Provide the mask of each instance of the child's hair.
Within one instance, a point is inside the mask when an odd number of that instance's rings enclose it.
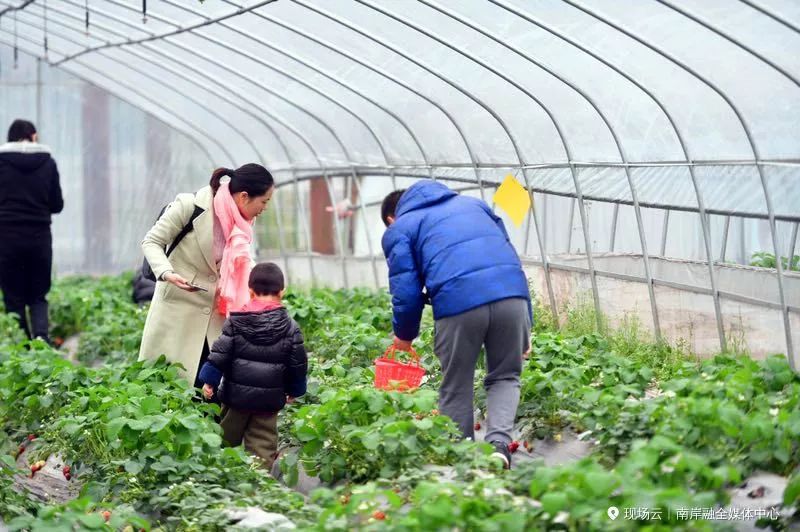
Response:
[[[273,263],[259,263],[253,267],[249,277],[248,287],[260,296],[271,295],[278,295],[285,287],[284,277],[280,267]]]
[[[389,227],[389,222],[388,217],[395,217],[395,213],[397,205],[402,195],[406,189],[401,189],[389,193],[384,199],[381,206],[381,216],[385,226]]]

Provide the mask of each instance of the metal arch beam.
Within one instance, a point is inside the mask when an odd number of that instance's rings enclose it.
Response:
[[[351,56],[334,47],[321,42],[314,38],[313,40],[328,48],[344,55],[375,72],[387,77],[396,83],[407,88],[427,101],[439,109],[450,121],[461,136],[473,166],[474,171],[480,187],[480,191],[482,198],[484,194],[483,182],[480,175],[477,162],[467,139],[455,119],[441,106],[426,96],[422,95],[417,91],[406,84],[399,81],[393,76],[388,76],[382,72]],[[351,30],[356,31],[365,37],[384,46],[386,46],[396,53],[400,53],[374,37],[360,30],[357,30],[347,23],[335,16],[318,10],[316,8],[300,2],[295,2],[309,10],[340,24]],[[547,269],[545,277],[547,281],[548,292],[553,313],[557,316],[557,310],[550,280],[550,273]],[[539,240],[539,246],[542,253],[543,260],[547,262],[547,253],[544,247],[536,218],[534,216],[533,220],[537,230],[536,233]],[[304,34],[295,28],[282,22],[278,22],[274,19],[270,19],[274,22],[278,23],[283,27],[292,31],[296,31],[302,34]],[[522,165],[522,160],[518,149],[516,149],[520,165]],[[527,181],[527,175],[523,172],[526,179],[526,184],[530,192],[530,185]],[[436,73],[420,65],[422,68],[436,75]],[[459,91],[463,92],[463,89],[456,87]],[[505,128],[501,120],[501,127]],[[474,99],[471,95],[467,95],[471,98]]]
[[[158,35],[154,35],[146,38],[133,40],[129,39],[127,41],[119,43],[110,43],[96,47],[88,47],[81,51],[71,55],[67,55],[57,62],[53,63],[53,66],[57,66],[61,63],[72,60],[85,54],[108,48],[137,44],[150,41],[157,40],[182,33],[192,31],[239,15],[277,1],[278,0],[263,0],[255,4],[246,8],[211,19],[207,18],[205,22],[183,27],[178,26],[177,30]],[[130,6],[125,6],[131,9]]]
[[[210,114],[214,116],[227,125],[234,131],[238,131],[236,127],[226,118],[203,102],[187,95],[182,96],[193,102],[199,107],[205,110]],[[128,69],[169,89],[169,85],[151,74],[125,63],[123,66]],[[49,33],[68,42],[75,42],[70,36],[48,29]],[[260,154],[252,140],[245,135],[241,135],[245,142],[248,143],[256,155]],[[43,30],[43,27],[31,22],[25,21],[21,21],[25,24],[36,29]],[[115,59],[109,56],[102,50],[97,50],[98,54],[106,57],[111,60]],[[63,26],[70,28],[60,22],[58,23]],[[226,155],[230,157],[230,153],[226,151]],[[230,160],[234,163],[234,158]]]
[[[201,101],[186,95],[183,96],[188,99],[214,116],[230,127],[235,131],[239,131],[227,119],[213,110]],[[277,219],[279,227],[279,240],[281,249],[281,253],[286,261],[286,253],[284,252],[283,237],[283,232],[281,226],[280,206],[276,203],[277,215]],[[255,154],[259,156],[264,164],[267,164],[266,159],[260,152],[251,139],[245,135],[241,135],[251,147]],[[125,66],[131,70],[158,83],[163,83],[162,81],[139,69],[127,65]],[[216,93],[218,95],[250,116],[254,116],[248,110],[238,105],[223,95]],[[52,33],[69,42],[80,44],[70,37],[53,32]],[[63,21],[59,20],[54,22],[69,29],[73,29]],[[96,52],[101,55],[107,56],[107,52],[101,49]],[[113,30],[103,27],[103,31],[120,34]],[[124,50],[129,53],[141,57],[143,56],[130,50]],[[276,137],[281,145],[285,149],[280,138],[276,134]],[[201,84],[197,84],[213,93],[209,88]],[[268,129],[275,134],[274,130],[267,125]],[[33,27],[38,27],[31,23],[26,23]],[[165,65],[161,64],[161,68],[169,68]],[[291,161],[289,156],[287,150],[287,160]],[[191,83],[185,76],[182,77]],[[233,160],[230,154],[227,156]],[[173,71],[177,75],[181,75],[177,73]]]
[[[271,133],[280,146],[285,155],[287,162],[292,165],[290,152],[284,140],[271,125],[234,101],[222,91],[210,88],[204,83],[194,82],[178,72],[174,69],[170,69],[174,74],[182,77],[189,82],[213,93],[238,108],[258,121]],[[208,76],[208,74],[191,65],[143,42],[142,47],[188,69],[201,76]],[[113,15],[102,12],[97,12],[103,16],[113,21],[139,30],[154,35],[153,33],[139,28],[133,24]],[[69,12],[51,6],[50,10],[56,12],[65,17],[82,22],[82,18]],[[115,35],[124,36],[124,34],[101,23],[95,22],[94,27]],[[141,56],[141,52],[136,52],[131,49],[121,48],[125,52],[133,54],[148,60],[152,59]],[[66,24],[62,21],[51,21],[74,31],[81,31]],[[61,0],[66,3],[78,7],[83,7],[73,0]],[[161,66],[166,66],[163,62],[155,61]]]
[[[400,124],[408,133],[420,152],[423,161],[431,173],[430,177],[434,179],[428,156],[412,129],[397,114],[360,91],[350,85],[327,73],[295,55],[261,39],[256,39],[260,44],[278,54],[288,57],[328,79],[338,85],[343,87],[369,102],[383,111]],[[280,26],[281,24],[254,10],[252,15]],[[360,185],[357,184],[359,191],[359,203],[364,219],[366,215],[360,197]],[[371,244],[371,239],[367,230],[367,238],[370,254],[374,256]],[[373,269],[375,273],[377,287],[377,267],[373,258]],[[381,146],[378,136],[373,133],[377,143]],[[229,0],[222,0],[231,5],[238,6]],[[383,149],[384,158],[388,163],[389,159]],[[396,180],[392,179],[393,186],[396,190]],[[300,81],[294,76],[289,76],[293,79]],[[255,40],[252,36],[247,36]]]
[[[336,84],[348,90],[367,101],[391,117],[405,129],[419,150],[423,160],[426,165],[430,164],[429,159],[425,151],[414,132],[406,122],[390,109],[368,96],[363,92],[324,71],[298,56],[260,39],[260,43],[274,52],[287,57],[322,76]],[[272,20],[259,12],[253,11],[251,15],[270,21]],[[228,3],[232,3],[228,0],[222,0]]]
[[[298,77],[259,58],[250,54],[245,54],[226,42],[200,34],[193,34],[210,41],[231,51],[235,51],[241,55],[257,62],[263,66],[297,82],[311,91],[340,108],[360,122],[373,138],[387,164],[391,164],[387,153],[380,139],[371,126],[361,117],[350,108]],[[220,21],[219,26],[227,29],[261,46],[271,46],[259,38],[249,35],[245,31]],[[264,86],[266,90],[278,98],[299,109],[302,107],[292,99],[270,88]],[[348,160],[352,160],[342,142],[338,140]],[[171,5],[176,5],[169,0],[161,0]],[[197,14],[193,9],[189,9],[190,12]],[[172,40],[167,42],[175,44]],[[226,2],[231,5],[235,5],[230,2]]]
[[[536,59],[503,41],[485,30],[473,24],[464,18],[426,0],[418,0],[423,4],[457,21],[516,54],[549,74],[563,84],[568,86],[588,103],[595,111],[601,119],[611,135],[621,159],[626,164],[624,168],[634,204],[647,282],[656,339],[661,341],[661,329],[652,277],[652,272],[637,193],[627,164],[628,158],[616,133],[606,116],[594,100],[577,85]],[[528,90],[524,90],[524,93],[532,97]]]
[[[395,15],[362,0],[355,0],[359,3],[403,24],[449,48],[504,80],[525,94],[543,110],[553,124],[565,151],[568,162],[572,161],[571,150],[564,134],[558,122],[548,108],[537,97],[490,65],[433,34]],[[409,55],[373,37],[369,37],[372,39],[427,71],[465,95],[481,107],[495,119],[509,138],[520,164],[525,164],[522,155],[515,137],[500,116],[488,105],[471,93],[456,83],[428,67]],[[594,272],[594,268],[588,224],[588,218],[584,208],[582,191],[575,167],[570,164],[570,170],[578,197],[588,262],[590,270]],[[598,328],[602,327],[601,312],[596,277],[592,274],[590,278]],[[483,185],[481,181],[481,194],[483,197]],[[527,175],[523,172],[527,183]]]
[[[405,84],[393,76],[346,53],[334,46],[318,39],[300,29],[260,13],[253,12],[252,14],[295,33],[358,64],[398,85],[403,87],[440,110],[454,126],[464,142],[473,165],[477,167],[477,163],[472,153],[469,143],[454,118],[441,106],[409,85]],[[344,84],[335,78],[316,69],[320,74],[340,84]],[[177,8],[196,14],[196,12],[178,4],[172,3]],[[413,138],[423,154],[423,159],[427,160],[421,145],[412,133]],[[116,0],[105,0],[128,9],[133,9],[128,6],[121,4]],[[299,61],[296,56],[292,56],[285,52],[276,50],[294,59]],[[314,68],[307,63],[303,62],[308,68]],[[269,44],[262,41],[263,46],[269,46]],[[411,134],[410,127],[404,126]],[[396,117],[401,123],[400,118]],[[388,113],[390,111],[384,108]]]
[[[721,97],[732,110],[740,123],[756,160],[760,158],[758,150],[748,125],[738,108],[724,92],[712,82],[678,59],[641,37],[589,9],[577,4],[572,0],[563,0],[563,1],[611,27],[643,45],[688,73],[711,89]],[[787,357],[792,368],[796,371],[800,370],[800,363],[794,360],[794,353],[789,314],[786,298],[781,260],[776,260],[776,267],[780,298],[783,316],[787,350]],[[775,216],[762,165],[757,164],[756,168],[760,177],[767,207],[770,229],[775,254],[779,259],[780,253],[777,241]]]
[[[405,129],[419,150],[425,164],[429,165],[429,160],[425,151],[410,126],[395,113],[389,109],[350,85],[327,73],[295,55],[290,53],[283,49],[262,39],[248,36],[247,37],[278,54],[285,56],[323,76],[338,85],[350,91],[369,102],[391,117]],[[379,138],[366,123],[362,120],[365,126],[369,129],[383,153],[385,159],[388,164],[389,159],[382,147]],[[275,69],[282,74],[304,84],[306,86],[312,87],[302,82],[300,78],[282,70]],[[250,15],[272,22],[270,18],[254,10]],[[224,2],[237,7],[242,7],[237,5],[229,0],[223,0]],[[224,24],[222,25],[242,34],[240,30],[233,28]],[[337,105],[344,107],[338,100],[335,100]],[[352,114],[360,119],[356,113],[349,111]]]
[[[380,68],[372,65],[341,49],[334,45],[321,40],[307,32],[286,23],[273,18],[268,18],[272,22],[292,31],[321,46],[371,71],[414,94],[440,111],[454,127],[464,144],[477,179],[480,179],[478,169],[479,163],[466,136],[456,120],[442,105],[405,82]],[[313,8],[303,5],[305,7],[341,24],[342,22],[328,14],[317,11]]]
[[[27,6],[36,0],[26,0],[18,6],[11,6],[11,5],[0,11],[0,17],[10,12],[14,11],[18,11],[23,9]]]
[[[515,9],[500,3],[496,0],[489,0],[494,4],[510,12],[576,48],[612,70],[634,85],[651,99],[659,108],[667,119],[677,138],[687,164],[698,204],[709,271],[709,276],[713,293],[718,294],[718,284],[713,264],[710,230],[707,225],[707,219],[705,205],[703,198],[689,154],[687,145],[674,119],[662,102],[656,97],[654,93],[630,75],[606,59],[558,31],[534,19],[530,16]],[[717,325],[717,330],[721,349],[726,351],[726,341],[722,316],[721,306],[718,296],[713,298]],[[613,250],[615,242],[618,207],[615,208],[612,224],[611,246]]]
[[[184,95],[185,97],[225,123],[235,131],[239,130],[232,124],[224,117],[209,107],[201,101],[191,97]],[[152,76],[144,71],[126,64],[126,67],[140,75],[167,86],[164,82],[159,79]],[[279,211],[277,220],[278,220],[280,236],[279,239],[282,254],[285,259],[286,255],[283,251],[283,241],[282,223],[280,215],[280,208],[277,203],[275,208]],[[260,157],[266,165],[266,159],[260,152],[253,142],[248,136],[242,135],[243,139],[250,145],[256,155]],[[76,42],[69,37],[54,32],[52,33],[69,42]],[[107,52],[103,50],[98,50],[97,53],[107,57]],[[63,21],[56,21],[63,26],[69,28]],[[36,25],[25,22],[33,27],[37,27]],[[135,54],[132,51],[126,50],[128,53]],[[167,68],[162,63],[161,68]],[[227,156],[233,160],[230,154]],[[288,258],[286,263],[288,266]],[[244,111],[249,114],[247,110]],[[87,68],[90,67],[83,65]],[[110,57],[108,59],[114,59]],[[91,68],[89,70],[95,70]],[[287,157],[288,160],[288,152]]]
[[[800,34],[800,27],[796,26],[777,15],[750,0],[739,0],[744,4],[761,13],[792,30]]]
[[[322,163],[318,155],[311,145],[299,131],[294,128],[290,126],[283,120],[273,114],[262,110],[263,112],[272,118],[272,119],[281,124],[292,132],[300,138],[307,146],[316,159],[319,166],[322,170],[326,180],[328,186],[332,204],[336,204],[330,190],[330,183],[328,179],[325,171],[325,167]],[[218,65],[222,67],[227,69],[235,74],[240,75],[234,71],[220,62],[210,58],[205,58],[210,62]],[[337,226],[337,235],[339,238],[340,249],[343,249],[343,244],[341,240],[340,230],[338,228],[338,220],[334,218],[334,221]],[[346,286],[348,284],[346,270],[344,269],[346,265],[342,262],[344,281]],[[313,264],[310,251],[308,251],[310,266],[312,275],[313,277]],[[160,17],[155,16],[152,18],[161,20],[174,25],[174,23]],[[303,225],[306,230],[307,244],[310,245],[310,237],[307,228]],[[282,239],[283,235],[281,231],[280,240],[281,248],[283,248],[283,244]],[[258,108],[262,108],[255,102],[248,100]],[[282,223],[279,215],[278,220],[279,225]],[[197,55],[199,54],[195,51],[191,53]],[[131,9],[129,6],[121,6]],[[244,78],[248,81],[252,81],[250,79]],[[272,128],[268,126],[271,131],[272,131]],[[334,133],[334,138],[338,138],[335,135]],[[244,98],[240,94],[240,98]],[[257,155],[260,152],[256,151]],[[261,87],[261,86],[257,84],[255,85]],[[305,225],[305,220],[303,217],[303,219]],[[166,42],[172,42],[164,40]],[[284,252],[284,258],[286,255]],[[253,116],[252,114],[249,116]],[[377,276],[376,281],[377,283]]]
[[[249,53],[245,53],[218,39],[198,34],[194,34],[226,49],[250,59],[293,80],[337,106],[361,123],[374,139],[387,165],[391,164],[390,160],[381,140],[369,124],[350,108],[299,78]],[[258,84],[262,89],[282,100],[306,114],[325,128],[333,137],[339,145],[347,160],[354,166],[351,156],[345,144],[331,126],[314,113],[287,97],[262,84]],[[366,239],[373,270],[373,275],[376,288],[380,286],[376,259],[366,218],[366,212],[360,201]],[[220,22],[221,26],[263,46],[263,41],[227,24]],[[355,169],[353,168],[352,179],[360,194],[360,187]],[[330,189],[332,206],[334,206],[333,193]],[[342,254],[346,254],[344,247],[340,247]],[[176,5],[169,0],[163,0],[171,5]],[[184,47],[176,43],[169,41],[172,45]],[[194,10],[183,7],[191,12],[197,14]]]
[[[308,116],[318,123],[331,134],[334,139],[339,145],[348,162],[352,160],[345,145],[330,125],[315,114],[264,85],[256,83],[243,76],[245,80],[249,81],[257,86],[289,104]],[[214,43],[235,53],[248,58],[266,67],[277,71],[278,70],[259,58],[249,53],[245,53],[226,43],[218,39],[199,34],[194,35]],[[377,267],[374,254],[372,251],[371,237],[367,234],[367,241],[373,264],[373,270],[376,286],[379,286]],[[359,121],[360,119],[357,115],[334,100],[321,93],[320,94],[324,97],[328,98],[335,104],[340,106],[347,112],[353,114]],[[370,127],[363,122],[368,131],[374,135],[380,149],[386,155],[381,143]],[[341,241],[341,236],[338,227],[338,219],[334,218],[334,221],[337,226],[337,235],[340,241],[340,246],[343,256],[345,250]],[[179,6],[168,0],[164,1],[192,13],[197,14],[194,10],[187,8],[183,6]],[[328,186],[332,205],[336,204],[335,203],[332,191],[329,182],[326,177],[326,182]],[[176,26],[178,25],[174,22],[162,17],[157,17],[157,19]],[[346,265],[342,262],[345,285],[348,285],[346,270],[344,269]],[[164,40],[174,45],[188,50],[185,46],[174,42]],[[244,9],[240,9],[240,14],[249,11],[255,7],[260,7],[260,4],[252,8]],[[354,167],[353,169],[352,179],[357,179]],[[198,51],[189,51],[195,55],[199,55]],[[300,82],[317,92],[317,90],[298,80]],[[236,31],[235,28],[225,25],[229,29]],[[129,6],[121,5],[126,8],[131,9]],[[243,35],[248,38],[250,37],[244,34]],[[201,24],[203,26],[208,24]],[[185,31],[191,31],[191,29]]]
[[[800,81],[783,68],[727,33],[718,29],[702,19],[686,10],[679,7],[666,0],[654,0],[698,24],[752,55],[782,75],[800,89]]]
[[[205,83],[195,81],[176,69],[156,59],[129,48],[121,48],[122,51],[140,58],[146,61],[153,61],[161,67],[184,79],[189,83],[210,92],[259,122],[263,126],[273,135],[284,153],[289,164],[293,166],[291,155],[281,136],[264,120],[222,92]],[[178,64],[195,72],[202,76],[204,73],[191,65],[171,57],[168,54],[154,51]],[[119,31],[95,22],[95,26],[105,32],[118,35],[123,35]],[[268,165],[267,159],[260,151],[255,148],[255,144],[248,140],[263,164]],[[285,259],[283,236],[282,231],[278,239],[281,251]],[[62,19],[54,22],[74,31],[80,31],[68,25]],[[280,213],[280,203],[275,203],[278,215],[279,232],[282,224]],[[56,9],[63,17],[79,18],[71,14]],[[141,46],[150,49],[150,45],[142,42]],[[98,54],[107,55],[108,51],[100,50]],[[115,20],[116,16],[104,15]],[[131,26],[125,21],[117,20],[122,23]],[[313,276],[313,263],[310,269]],[[288,267],[288,260],[285,265]],[[310,252],[309,259],[311,264]],[[70,39],[71,43],[75,41]]]
[[[182,133],[194,142],[197,146],[206,156],[212,165],[214,161],[214,158],[205,144],[199,140],[198,136],[204,137],[219,148],[225,154],[225,148],[214,139],[210,137],[199,128],[186,121],[181,117],[173,113],[166,108],[156,103],[151,100],[147,99],[157,109],[178,119],[178,124],[174,122],[168,122],[169,126]],[[132,101],[128,98],[121,95],[113,89],[106,87],[101,87],[110,92],[116,97],[125,102],[151,115],[152,111]],[[86,83],[100,87],[101,85],[97,82],[68,68],[64,68],[67,72]],[[141,94],[125,85],[120,83],[116,83],[126,90],[129,90],[138,96],[144,98]],[[22,50],[27,54],[42,60],[43,58],[28,50]],[[13,43],[4,39],[0,39],[0,43],[12,47]],[[37,46],[39,43],[25,37],[20,37],[24,40],[31,42]],[[185,124],[188,128],[178,125],[181,123]]]
[[[174,32],[170,32],[161,37],[164,41],[178,47],[206,60],[216,65],[223,66],[221,62],[213,59],[206,55],[200,53],[195,50],[190,50],[184,45],[166,39],[173,34],[178,33],[192,32],[193,27]],[[129,42],[114,43],[107,47],[121,47],[148,41],[157,40],[156,36]],[[139,12],[136,9],[118,0],[106,0],[106,1],[123,9],[135,12]],[[176,22],[159,15],[153,14],[151,18],[174,26],[180,29],[180,25]],[[199,34],[193,34],[199,37],[223,46],[227,43]],[[228,49],[255,60],[259,59],[244,54],[230,46],[227,46]],[[269,92],[270,90],[268,87],[252,82],[257,86]],[[234,70],[227,66],[227,70],[241,76]],[[273,92],[270,93],[281,99],[281,96]],[[187,7],[179,6],[183,10],[189,11]],[[69,60],[70,56],[59,62]],[[204,15],[200,15],[205,17],[209,21],[213,21]],[[95,47],[90,50],[98,49],[101,47]],[[219,19],[213,19],[214,22]],[[204,26],[209,24],[202,24]],[[300,111],[308,112],[303,110]]]
[[[483,185],[478,168],[478,163],[467,138],[456,121],[444,107],[414,88],[391,75],[360,60],[334,46],[325,43],[303,32],[298,32],[325,47],[342,55],[405,88],[425,100],[438,109],[448,118],[463,140],[475,174],[480,186],[481,195],[483,195]],[[356,31],[365,37],[380,44],[385,45],[375,38],[354,28],[346,22],[335,16],[319,10],[314,7],[298,2],[294,2],[351,30]],[[543,256],[546,261],[546,254],[535,217],[534,224],[536,224],[540,247]],[[557,316],[557,309],[554,301],[551,297],[554,315]],[[522,161],[518,151],[519,164],[522,165]],[[283,25],[288,29],[294,29],[287,25]],[[549,280],[549,271],[547,276]]]
[[[471,158],[474,162],[474,157],[471,152],[471,148],[470,148],[465,136],[461,132],[459,127],[449,114],[440,106],[431,100],[426,97],[422,96],[419,92],[412,89],[407,85],[403,85],[408,88],[417,94],[421,96],[441,110],[442,110],[445,115],[449,118],[456,128],[461,134]],[[340,249],[344,250],[343,244],[341,242],[341,237],[340,232],[338,229],[338,219],[334,217],[334,221],[337,226],[337,235],[340,240]],[[344,255],[342,264],[345,277],[345,283],[347,286],[347,281],[346,270],[344,270],[345,266],[344,259]],[[379,73],[384,74],[373,67],[367,67],[372,70]],[[394,78],[390,76],[385,76],[388,77],[393,81],[397,83],[398,81]],[[331,192],[331,201],[333,205],[335,202]],[[329,193],[331,188],[329,181],[328,183]],[[344,144],[339,141],[339,142],[344,150]],[[376,267],[373,261],[374,272],[376,271]],[[353,176],[355,179],[355,171],[353,168]],[[338,139],[335,135],[331,130],[332,135]],[[336,50],[336,52],[341,53],[340,51]],[[303,110],[304,112],[308,113],[307,111]],[[362,207],[362,213],[363,211],[363,205]],[[376,284],[377,282],[377,276],[376,278]],[[372,255],[374,256],[374,252]],[[242,52],[237,52],[240,53]],[[327,181],[327,176],[326,179]],[[366,224],[366,219],[365,222]],[[368,239],[369,241],[369,236]]]
[[[199,127],[182,117],[174,113],[154,99],[124,83],[116,81],[116,84],[131,92],[140,98],[148,102],[161,111],[175,117],[178,121],[183,123],[200,135],[211,141],[224,155],[232,160],[232,156],[222,143],[210,136]],[[111,91],[116,97],[117,93],[114,89],[95,80],[67,69],[73,75],[89,83]],[[197,139],[196,135],[191,135],[184,130],[174,127],[188,135],[196,142],[200,145],[203,150],[209,157],[212,163],[214,159],[211,156],[207,148],[202,145]],[[101,77],[107,77],[103,73],[92,67],[80,61],[81,66],[97,74]],[[18,38],[29,42],[35,46],[41,44],[25,36],[18,36]],[[128,99],[121,96],[117,96],[121,99],[130,103],[136,107],[144,109],[141,105],[135,104]],[[25,51],[29,54],[40,59],[44,58],[31,51]],[[14,46],[10,42],[4,41],[8,46]],[[8,33],[8,30],[0,28],[0,31]],[[173,122],[168,123],[172,126]]]

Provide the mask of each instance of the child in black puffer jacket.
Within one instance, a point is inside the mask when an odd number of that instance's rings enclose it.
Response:
[[[251,301],[239,311],[232,312],[224,324],[221,335],[214,343],[207,361],[200,370],[199,379],[204,383],[203,394],[210,400],[216,392],[222,404],[221,425],[225,441],[233,447],[244,443],[246,449],[259,457],[266,468],[270,468],[276,456],[278,439],[277,426],[277,414],[287,403],[306,392],[307,357],[300,328],[281,304],[284,288],[284,277],[279,267],[272,263],[262,263],[254,266],[249,278]]]

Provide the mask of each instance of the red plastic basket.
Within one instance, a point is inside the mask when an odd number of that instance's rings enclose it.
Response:
[[[390,345],[387,349],[383,356],[375,360],[375,376],[374,385],[376,389],[406,391],[418,388],[426,371],[419,365],[419,356],[412,348],[410,354],[412,358],[410,363],[404,363],[394,359],[397,349],[394,345]]]

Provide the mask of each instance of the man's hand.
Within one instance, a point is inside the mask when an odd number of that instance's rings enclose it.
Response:
[[[412,348],[412,341],[403,340],[395,336],[394,339],[393,344],[396,349],[401,351],[410,352]]]
[[[214,393],[213,387],[209,384],[204,384],[203,388],[202,389],[203,394],[206,400],[210,400],[213,397]]]
[[[293,404],[295,401],[295,397],[288,395],[286,395],[286,403],[289,404]]]
[[[531,349],[530,347],[523,353],[522,358],[526,360],[529,359]]]

